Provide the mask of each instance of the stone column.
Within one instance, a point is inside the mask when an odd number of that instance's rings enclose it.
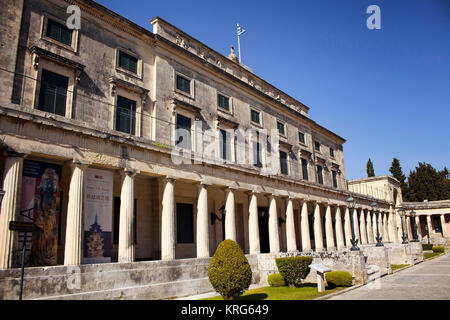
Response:
[[[368,243],[366,225],[365,220],[364,209],[361,209],[360,216],[360,220],[359,222],[361,239],[360,242],[362,244],[366,244]]]
[[[359,230],[359,226],[358,211],[361,209],[355,208],[354,207],[353,214],[354,228],[355,238],[358,239],[358,244],[361,244],[361,239]]]
[[[83,208],[85,184],[85,174],[88,164],[80,161],[74,161],[71,165],[72,174],[69,188],[66,227],[64,259],[64,265],[79,265],[82,263],[83,243]]]
[[[288,252],[297,250],[296,236],[295,231],[294,215],[293,206],[293,199],[289,198],[287,203],[286,210],[286,230],[287,246],[287,250]]]
[[[376,211],[372,211],[372,224],[374,239],[374,243],[377,243],[377,218],[378,212]]]
[[[416,229],[418,240],[421,241],[423,237],[421,227],[420,220],[420,216],[416,215],[415,218]]]
[[[336,207],[335,218],[335,229],[336,235],[337,249],[340,250],[344,248],[345,248],[344,237],[342,222],[342,217],[341,213],[340,208],[339,206]]]
[[[408,238],[408,240],[411,240],[413,238],[412,235],[411,220],[409,215],[407,215],[405,220],[406,228],[407,233],[406,234]]]
[[[323,241],[322,224],[320,210],[320,205],[317,201],[315,205],[314,216],[314,231],[315,251],[319,252],[323,251],[324,247]]]
[[[350,210],[347,206],[345,209],[344,222],[345,241],[346,246],[349,248],[353,247],[352,246],[351,242],[352,236],[351,227]]]
[[[449,235],[447,234],[447,230],[445,220],[445,215],[443,214],[440,215],[441,226],[443,237],[448,237]]]
[[[389,231],[389,238],[391,242],[399,242],[398,239],[398,235],[396,231],[397,226],[396,225],[396,221],[395,212],[393,209],[392,205],[390,205],[389,208],[389,217],[388,221]]]
[[[197,254],[197,258],[205,258],[209,257],[209,236],[208,213],[208,194],[207,189],[208,185],[200,182],[199,188],[199,192],[197,206],[197,229],[196,240]]]
[[[260,242],[259,229],[257,200],[257,196],[255,192],[250,192],[249,209],[249,240],[250,254],[256,254],[260,253]]]
[[[274,195],[270,195],[269,198],[269,204],[270,202],[269,209],[269,237],[270,253],[276,253],[280,252],[279,234],[278,227],[278,217],[276,203],[276,199]]]
[[[23,166],[24,155],[16,153],[8,152],[5,162],[3,178],[3,190],[5,193],[1,204],[0,223],[0,269],[5,269],[13,267],[13,261],[14,236],[13,232],[9,230],[9,222],[15,220],[16,214],[19,209],[20,201],[20,195],[19,191],[20,189]]]
[[[383,229],[384,239],[383,237],[384,242],[390,242],[389,230],[388,225],[388,212],[385,212],[383,218]]]
[[[161,260],[171,260],[175,259],[175,248],[176,244],[175,225],[175,201],[174,196],[175,192],[174,187],[175,178],[167,177],[163,179],[163,193],[162,197],[161,238]]]
[[[367,210],[366,221],[366,226],[368,241],[368,243],[372,244],[375,243],[373,231],[372,224],[371,210]]]
[[[225,237],[226,239],[230,239],[234,241],[237,241],[236,232],[236,226],[235,203],[235,189],[231,188],[227,188],[226,192],[225,211]]]
[[[307,202],[304,200],[302,204],[301,213],[301,236],[302,242],[301,240],[302,246],[302,250],[303,252],[307,252],[311,251],[311,244],[309,227],[308,210]]]
[[[428,236],[430,239],[433,233],[432,224],[431,218],[431,215],[427,215],[426,217],[427,221],[428,233],[427,237]]]
[[[397,238],[399,243],[400,243],[404,240],[402,238],[403,234],[402,223],[402,219],[400,215],[398,213],[396,216],[397,234]],[[406,231],[405,229],[405,233],[406,235]]]
[[[137,172],[138,171],[126,169],[122,174],[122,180],[121,199],[120,206],[119,229],[118,259],[118,262],[123,263],[129,263],[134,261],[135,257],[134,232],[134,178]]]
[[[327,251],[331,251],[335,249],[334,237],[333,228],[332,217],[331,212],[331,208],[329,204],[326,204],[325,223],[326,241],[327,247]]]

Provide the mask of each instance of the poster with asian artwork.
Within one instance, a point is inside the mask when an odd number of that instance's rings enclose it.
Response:
[[[62,169],[60,165],[25,159],[23,165],[22,186],[21,211],[20,220],[34,223],[41,228],[42,232],[34,232],[32,238],[31,246],[27,252],[25,263],[28,266],[49,266],[57,264],[57,255],[61,200],[61,187],[60,183],[61,179]],[[23,246],[20,242],[20,248]]]
[[[83,263],[87,264],[94,263],[104,263],[111,262],[112,231],[113,191],[113,183],[114,185],[113,173],[108,171],[90,168],[86,170],[85,178],[84,207],[84,233],[83,242],[84,248],[83,259]]]

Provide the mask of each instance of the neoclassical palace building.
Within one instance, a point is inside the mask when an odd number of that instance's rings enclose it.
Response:
[[[354,232],[361,245],[375,243],[377,227],[385,242],[401,242],[402,228],[396,209],[402,202],[400,184],[392,177],[384,176],[368,190],[365,181],[346,181],[343,148],[345,139],[310,119],[308,107],[256,75],[250,68],[240,63],[233,51],[226,57],[159,17],[151,19],[152,32],[145,29],[91,0],[1,0],[0,67],[0,171],[4,196],[1,204],[0,227],[0,270],[20,266],[23,233],[9,230],[10,221],[34,222],[40,229],[27,244],[26,266],[77,265],[106,262],[126,262],[211,257],[219,243],[226,238],[235,240],[246,254],[289,252],[328,252],[351,247],[351,221],[346,199],[351,195],[357,204],[353,213]],[[79,8],[81,24],[79,29],[68,29],[68,6]]]

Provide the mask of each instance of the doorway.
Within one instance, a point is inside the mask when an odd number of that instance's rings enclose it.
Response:
[[[260,243],[260,247],[261,253],[269,253],[270,251],[269,235],[268,222],[269,220],[268,207],[258,207],[258,223],[259,227]]]

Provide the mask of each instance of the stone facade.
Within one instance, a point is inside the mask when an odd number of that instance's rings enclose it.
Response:
[[[246,254],[255,255],[263,253],[277,254],[299,252],[316,255],[321,262],[333,256],[339,269],[352,266],[353,275],[364,282],[363,256],[355,253],[352,257],[360,262],[349,262],[347,254],[338,254],[351,246],[351,221],[353,217],[355,237],[364,245],[374,244],[378,232],[385,242],[398,242],[399,225],[395,208],[402,200],[395,179],[388,178],[384,193],[367,193],[347,187],[343,151],[344,139],[309,118],[309,108],[254,74],[251,69],[213,50],[159,17],[152,19],[153,33],[90,0],[31,0],[24,2],[1,1],[9,9],[0,13],[5,31],[1,37],[0,69],[2,84],[0,95],[0,129],[1,149],[0,166],[5,194],[1,207],[0,224],[0,269],[14,268],[20,264],[20,236],[8,230],[9,222],[21,218],[22,180],[24,161],[32,160],[57,165],[61,168],[60,193],[61,199],[57,241],[56,265],[74,266],[80,266],[83,250],[81,221],[85,215],[83,197],[86,169],[93,168],[114,174],[113,197],[117,199],[116,216],[112,211],[113,228],[112,261],[124,265],[140,260],[162,260],[140,266],[163,266],[171,261],[195,258],[202,260],[212,256],[218,244],[225,238],[236,240]],[[67,5],[77,5],[81,11],[81,30],[64,31]],[[50,75],[55,79],[65,79],[63,99],[48,83]],[[211,155],[220,155],[220,147],[228,148],[226,161],[219,161],[205,151],[207,145],[216,146]],[[69,41],[56,37],[49,32],[50,24],[71,35]],[[220,129],[233,131],[229,143],[221,143],[217,136]],[[346,200],[350,195],[356,200],[356,207],[351,218]],[[183,119],[188,136],[178,136],[179,119]],[[53,94],[53,111],[44,104],[48,91]],[[191,220],[182,220],[179,204],[184,205]],[[275,173],[265,170],[275,163],[281,164]],[[219,105],[219,95],[227,101],[227,107]],[[120,101],[127,101],[127,119]],[[282,151],[285,156],[285,172],[281,168]],[[183,150],[178,146],[181,140],[186,144]],[[261,166],[254,164],[260,154]],[[369,205],[377,200],[376,210]],[[264,140],[264,129],[270,135]]]

